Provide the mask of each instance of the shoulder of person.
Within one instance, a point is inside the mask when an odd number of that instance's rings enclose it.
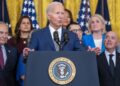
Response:
[[[42,33],[47,30],[47,27],[44,28],[32,30],[34,31],[32,32],[33,34]]]
[[[103,52],[96,56],[97,58],[98,59],[106,58],[103,56],[105,56],[105,52]]]
[[[66,29],[63,29],[64,33],[62,34],[67,33],[69,33],[67,34],[71,37],[74,37],[78,35],[73,32]]]
[[[7,44],[10,46],[16,47],[17,42],[15,41],[17,41],[15,37],[12,37],[8,39]]]
[[[4,44],[5,49],[7,53],[8,53],[14,57],[18,58],[17,57],[18,55],[18,51],[17,48],[9,45],[8,44]]]
[[[15,43],[16,39],[13,35],[12,37],[8,38],[8,41],[14,41]]]
[[[92,34],[87,34],[83,35],[83,38],[88,38],[92,37]]]
[[[120,52],[116,51],[119,57],[120,57]]]
[[[8,49],[12,50],[17,51],[17,48],[13,46],[11,46],[7,44],[6,44],[3,46],[7,49]]]
[[[65,34],[66,31],[68,34],[76,34],[74,33],[71,31],[70,31],[67,29],[62,28],[62,30]]]

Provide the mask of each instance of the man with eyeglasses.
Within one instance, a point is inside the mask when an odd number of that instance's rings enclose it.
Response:
[[[82,39],[83,31],[81,29],[80,25],[78,23],[74,22],[71,24],[70,23],[69,30],[77,34],[78,37],[80,41],[80,45],[82,43]]]

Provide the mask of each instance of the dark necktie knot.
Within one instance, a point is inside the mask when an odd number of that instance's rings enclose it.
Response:
[[[114,55],[113,54],[109,54],[109,56],[111,59]]]
[[[60,42],[59,38],[58,31],[54,31],[53,35],[54,39],[58,45],[59,41]]]
[[[112,59],[114,55],[113,54],[109,54],[110,59],[112,60]]]
[[[53,35],[56,37],[58,37],[58,31],[54,31]]]

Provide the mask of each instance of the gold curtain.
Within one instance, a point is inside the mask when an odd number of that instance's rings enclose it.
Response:
[[[120,0],[108,0],[108,5],[110,16],[110,18],[112,26],[112,30],[116,32],[118,35],[120,39],[120,20],[119,22],[120,18]],[[12,31],[14,34],[14,29],[17,22],[20,16],[23,2],[23,0],[7,0],[8,11],[9,13],[10,20],[12,27]],[[47,22],[46,11],[46,9],[49,3],[53,1],[54,0],[34,0],[36,10],[37,18],[39,24],[41,28],[45,27]],[[70,9],[73,15],[73,18],[75,22],[78,17],[78,13],[80,8],[81,0],[63,0],[65,1],[64,6],[65,4],[65,8]],[[92,16],[95,12],[98,0],[90,0],[90,5]]]

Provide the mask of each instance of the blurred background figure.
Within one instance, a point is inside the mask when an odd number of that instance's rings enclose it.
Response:
[[[8,33],[9,35],[8,31],[8,27],[4,22],[0,22],[0,86],[16,86],[16,82],[15,77],[16,72],[17,58],[17,49],[6,44],[6,43],[8,39]]]
[[[82,43],[83,31],[81,29],[80,25],[78,23],[74,22],[73,22],[69,25],[68,29],[73,32],[76,33],[80,41],[80,45]]]
[[[90,19],[88,23],[89,25],[89,29],[88,27],[90,34],[88,35],[84,35],[83,38],[83,44],[88,47],[90,48],[94,48],[92,49],[97,48],[98,48],[98,49],[100,53],[104,51],[105,49],[104,42],[103,44],[105,37],[105,31],[106,33],[105,28],[105,21],[101,15],[96,14],[94,15],[90,18]]]
[[[12,46],[15,46],[18,50],[18,58],[19,56],[18,60],[17,73],[16,75],[18,83],[20,86],[23,86],[25,77],[25,68],[26,70],[25,65],[23,61],[23,56],[21,54],[24,48],[27,47],[28,41],[29,39],[30,41],[29,36],[30,36],[32,31],[33,31],[32,23],[31,19],[27,16],[21,16],[20,19],[19,18],[17,25],[16,23],[15,33],[15,37],[12,37],[12,38],[8,40],[8,44]]]
[[[105,47],[105,51],[100,54],[97,59],[98,67],[98,71],[100,86],[120,86],[120,53],[117,52],[116,49],[118,42],[118,37],[115,32],[111,31],[110,31],[106,33],[105,42],[104,40]]]
[[[65,9],[63,21],[63,28],[66,29],[68,28],[69,24],[71,24],[73,21],[73,19],[71,11],[67,9]]]
[[[24,86],[25,74],[26,68],[24,58],[22,54],[19,56],[19,59],[17,67],[17,73],[16,71],[17,75],[16,73],[16,78],[18,82],[19,86]],[[28,42],[28,46],[31,38],[32,33],[38,30],[35,30],[37,29],[33,30],[29,33]]]
[[[118,40],[117,48],[117,52],[119,52],[120,54],[120,40]]]
[[[23,48],[27,46],[28,42],[29,33],[33,30],[31,19],[27,16],[21,16],[19,20],[16,25],[15,32],[15,37],[12,37],[12,38],[8,40],[8,44],[16,47],[18,50],[19,56],[22,52]]]

